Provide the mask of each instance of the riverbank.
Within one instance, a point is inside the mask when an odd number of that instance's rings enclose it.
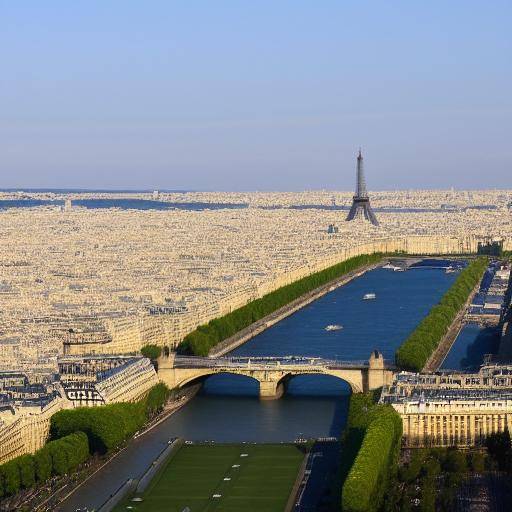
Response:
[[[213,347],[209,352],[208,357],[221,357],[237,348],[267,329],[269,328],[330,292],[340,287],[361,276],[367,272],[385,265],[385,259],[377,263],[364,266],[313,290],[302,296],[238,332],[238,333]]]
[[[87,462],[77,474],[62,478],[52,482],[53,489],[45,486],[31,496],[9,508],[3,508],[0,505],[0,510],[5,511],[21,509],[28,506],[27,510],[32,510],[40,512],[47,512],[59,510],[61,505],[84,485],[103,471],[120,455],[127,449],[134,440],[147,434],[187,404],[197,393],[200,389],[200,385],[196,385],[183,391],[176,400],[170,400],[165,406],[162,412],[157,416],[123,446],[113,453],[105,457],[96,457]]]
[[[488,258],[480,257],[469,263],[460,273],[450,288],[436,305],[432,307],[428,313],[396,351],[395,358],[398,368],[409,371],[420,372],[424,370],[445,337],[451,330],[458,316],[465,313],[469,298],[480,283],[488,266]],[[451,339],[456,332],[455,328],[447,339]],[[440,364],[440,360],[430,364]]]
[[[446,333],[422,369],[422,373],[431,373],[437,371],[443,363],[460,333],[465,323],[465,316],[467,311],[480,287],[481,281],[479,281],[475,286],[469,296],[464,305],[460,310]]]
[[[208,356],[210,350],[260,320],[323,286],[333,283],[336,279],[345,277],[354,271],[358,271],[366,266],[379,263],[386,254],[380,253],[371,253],[352,257],[329,267],[284,285],[221,316],[211,320],[206,324],[200,325],[193,331],[187,334],[177,347],[177,352],[184,355]]]

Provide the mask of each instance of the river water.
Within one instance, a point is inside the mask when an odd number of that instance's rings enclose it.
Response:
[[[463,327],[441,366],[441,368],[446,369],[477,371],[484,359],[485,355],[497,353],[499,346],[499,334],[496,328],[488,327],[482,327],[476,324],[469,323],[463,326]]]
[[[298,376],[291,379],[283,399],[262,402],[258,397],[258,384],[250,378],[230,375],[216,375],[205,380],[202,390],[192,401],[149,433],[131,442],[126,450],[70,498],[60,510],[75,510],[80,506],[98,506],[128,478],[139,477],[165,446],[169,438],[179,436],[191,440],[213,440],[219,442],[241,441],[256,442],[294,441],[298,436],[313,437],[339,436],[345,423],[350,392],[347,384],[334,377],[314,375]],[[234,351],[235,355],[302,355],[351,360],[368,359],[373,348],[380,350],[386,358],[392,359],[395,350],[451,285],[457,275],[447,274],[441,269],[423,267],[403,272],[396,272],[381,268],[371,271],[326,295],[270,328]],[[324,328],[327,324],[338,324],[344,326],[342,330],[326,332]],[[362,297],[367,293],[376,293],[376,299],[364,301]]]
[[[347,360],[368,359],[372,350],[379,349],[387,359],[392,359],[395,350],[441,297],[455,279],[455,274],[445,274],[443,270],[423,267],[403,272],[395,272],[381,268],[371,271],[324,296],[260,334],[232,352],[233,355],[254,356],[304,355]],[[345,422],[350,391],[348,385],[335,377],[311,375],[291,378],[283,399],[275,401],[260,401],[258,397],[258,384],[250,378],[230,375],[216,375],[207,379],[200,394],[185,408],[174,415],[169,426],[172,434],[193,440],[238,441],[292,441],[301,435],[308,437],[338,436]],[[336,331],[324,331],[328,324],[340,324],[343,329]],[[376,300],[361,300],[369,292],[376,294]]]

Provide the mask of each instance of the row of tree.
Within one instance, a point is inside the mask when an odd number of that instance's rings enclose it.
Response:
[[[43,483],[53,476],[61,476],[74,470],[89,457],[89,445],[87,436],[82,432],[77,432],[48,443],[32,455],[28,454],[15,458],[0,466],[0,497],[14,495],[21,489],[27,489],[32,487],[37,483]]]
[[[95,407],[82,407],[74,409],[60,411],[51,417],[50,435],[51,439],[58,439],[75,432],[83,432],[87,435],[91,452],[103,454],[113,450],[137,431],[150,419],[162,409],[169,396],[170,390],[162,382],[152,388],[144,399],[134,403],[118,403]]]
[[[161,411],[168,399],[171,392],[162,382],[151,388],[147,395],[141,400],[135,403],[120,403],[94,407],[84,407],[60,411],[51,417],[50,436],[51,440],[33,455],[22,455],[0,466],[0,497],[14,495],[21,489],[31,488],[37,483],[43,483],[54,476],[62,476],[74,470],[93,453],[103,454],[114,449],[137,431],[149,420]]]
[[[211,320],[208,324],[200,326],[186,336],[178,348],[179,353],[206,356],[211,348],[262,318],[272,313],[307,293],[364,265],[376,263],[382,258],[382,254],[374,254],[357,256],[301,279],[291,284],[282,287],[222,317]]]
[[[350,467],[342,468],[344,479],[342,490],[342,511],[347,512],[367,512],[379,510],[384,500],[387,485],[392,475],[396,473],[402,433],[402,421],[398,413],[389,405],[376,405],[373,396],[367,393],[366,395],[352,395],[351,400],[348,423],[343,445],[343,454],[351,463]]]
[[[413,332],[399,348],[396,353],[396,364],[404,370],[420,372],[450,327],[456,316],[467,300],[471,292],[481,279],[487,267],[488,261],[484,256],[470,262],[468,266],[463,270],[438,304],[434,306]]]

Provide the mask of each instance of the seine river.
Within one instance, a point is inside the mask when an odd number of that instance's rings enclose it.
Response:
[[[437,269],[424,267],[402,272],[395,272],[382,268],[371,271],[328,294],[267,330],[232,352],[233,355],[254,356],[300,355],[351,360],[368,359],[372,350],[379,349],[386,359],[393,359],[395,350],[446,291],[456,276]],[[291,379],[286,393],[282,399],[274,401],[260,401],[258,397],[258,383],[249,378],[229,375],[217,375],[207,379],[200,394],[186,407],[174,415],[169,426],[171,433],[192,440],[208,439],[218,441],[292,441],[301,435],[308,437],[338,436],[344,425],[350,391],[348,385],[335,377],[323,376],[299,376]],[[325,331],[325,326],[336,323],[344,328],[337,331]],[[376,300],[362,300],[364,293],[376,293]]]
[[[97,507],[129,477],[139,477],[165,446],[169,438],[179,436],[189,440],[213,440],[217,442],[242,441],[252,442],[293,441],[299,436],[312,437],[339,436],[345,423],[350,390],[344,382],[334,377],[320,376],[299,376],[291,379],[284,397],[273,401],[259,401],[257,383],[250,378],[226,375],[218,375],[206,379],[202,390],[193,400],[149,433],[136,439],[110,464],[78,490],[59,510],[75,510],[80,506]],[[368,273],[333,291],[267,330],[233,352],[237,355],[302,355],[355,360],[367,359],[373,349],[378,349],[391,360],[395,350],[450,286],[457,276],[427,266],[400,272],[379,268]],[[342,330],[326,332],[324,327],[329,324],[343,325]],[[362,300],[364,293],[376,293],[376,300]]]

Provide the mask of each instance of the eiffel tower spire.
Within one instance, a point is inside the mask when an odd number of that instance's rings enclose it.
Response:
[[[366,183],[364,175],[363,164],[363,158],[361,150],[360,148],[357,160],[357,181],[355,194],[353,197],[353,203],[347,218],[347,222],[358,218],[362,218],[372,223],[373,225],[378,226],[379,224],[370,204],[369,198],[366,187]]]
[[[356,196],[360,198],[364,198],[368,196],[366,188],[366,183],[364,175],[363,166],[363,159],[361,149],[359,149],[359,153],[357,159],[357,177]]]

